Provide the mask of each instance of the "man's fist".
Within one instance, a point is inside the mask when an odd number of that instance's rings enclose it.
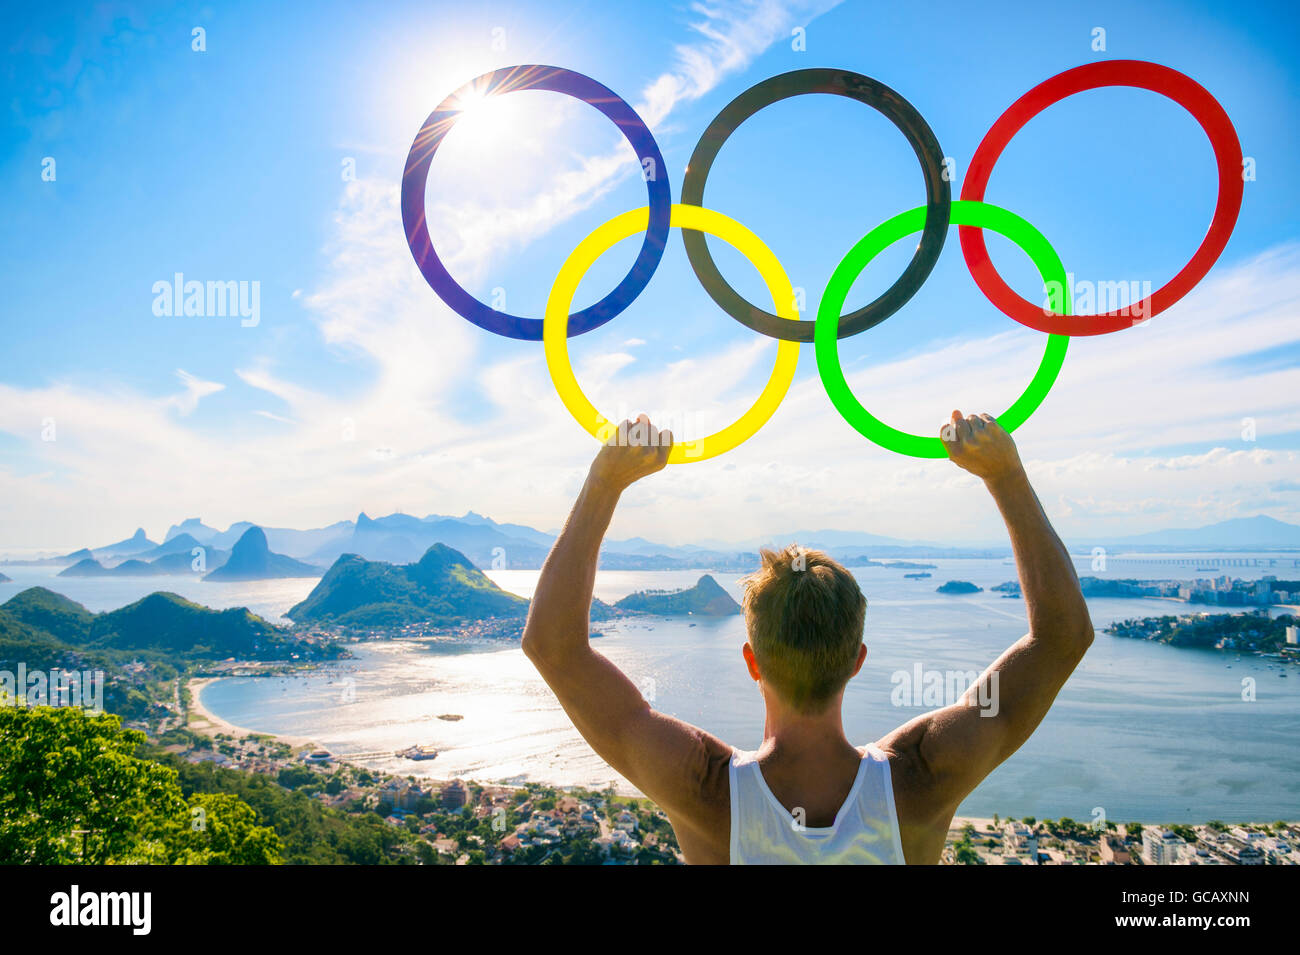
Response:
[[[667,430],[660,431],[653,426],[645,414],[638,416],[635,422],[624,420],[612,434],[598,453],[591,467],[591,476],[596,482],[620,492],[638,480],[665,467],[673,442],[673,434]]]
[[[954,409],[950,422],[941,427],[940,436],[952,461],[960,467],[988,482],[1016,473],[1023,469],[1012,437],[988,414],[965,416]]]

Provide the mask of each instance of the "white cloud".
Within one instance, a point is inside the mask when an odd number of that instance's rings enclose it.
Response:
[[[21,451],[0,462],[0,519],[9,531],[3,546],[75,547],[120,538],[146,520],[160,531],[179,516],[197,513],[220,527],[241,519],[299,527],[328,523],[359,511],[478,512],[544,527],[560,524],[596,447],[557,401],[540,350],[484,349],[485,334],[448,311],[414,269],[402,233],[396,183],[364,178],[347,183],[334,218],[325,279],[296,296],[340,361],[373,372],[368,383],[339,394],[294,377],[291,355],[267,355],[235,370],[239,382],[275,400],[214,434],[184,417],[223,386],[178,371],[184,390],[159,398],[66,382],[31,389],[0,385],[0,429],[20,439]],[[1204,523],[1265,508],[1281,519],[1300,520],[1298,454],[1270,442],[1300,431],[1300,368],[1269,366],[1252,372],[1251,354],[1294,344],[1300,300],[1300,248],[1289,244],[1233,266],[1223,264],[1184,301],[1143,327],[1072,343],[1060,380],[1044,405],[1016,436],[1040,494],[1065,533],[1134,533],[1163,525]],[[665,540],[735,539],[799,528],[841,527],[936,541],[1000,536],[999,516],[975,479],[946,462],[903,459],[869,444],[842,421],[810,369],[812,347],[804,347],[802,375],[772,419],[754,439],[720,459],[669,469],[628,492],[613,533]],[[1042,337],[1012,325],[997,336],[932,343],[924,354],[850,365],[849,381],[872,411],[896,426],[932,435],[952,407],[995,411],[1011,402],[1037,364]],[[756,336],[656,368],[637,360],[640,338],[600,355],[575,347],[575,371],[592,401],[612,417],[648,409],[686,439],[734,420],[756,397],[738,385],[769,367],[775,343]],[[831,4],[746,3],[692,7],[697,42],[677,48],[674,68],[645,85],[637,108],[661,124],[677,104],[701,96]],[[480,276],[495,258],[588,206],[636,168],[630,157],[615,152],[579,163],[572,173],[505,218],[475,217],[472,196],[438,213],[460,242],[445,249],[457,276]],[[57,441],[39,440],[45,419],[57,421]],[[1253,418],[1257,440],[1242,441],[1242,418]]]
[[[178,411],[179,415],[186,416],[193,412],[201,399],[224,389],[225,385],[200,379],[182,369],[177,369],[176,374],[184,386],[184,392],[167,399],[167,403]]]

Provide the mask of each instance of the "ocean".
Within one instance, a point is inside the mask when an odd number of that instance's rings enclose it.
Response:
[[[959,815],[1094,819],[1100,814],[1116,822],[1240,821],[1300,818],[1300,668],[1231,653],[1189,650],[1100,634],[1035,735],[966,799]],[[357,659],[302,677],[221,680],[204,688],[202,702],[216,715],[248,730],[314,738],[336,754],[392,752],[414,744],[432,745],[441,752],[436,760],[419,762],[384,755],[366,764],[405,775],[616,788],[635,792],[588,748],[519,649],[497,643],[392,641],[353,646]],[[930,708],[893,691],[901,673],[981,670],[1026,630],[1023,602],[987,590],[1016,576],[1014,566],[1002,560],[917,559],[939,565],[926,580],[905,579],[903,569],[853,568],[869,600],[866,622],[867,662],[845,692],[844,727],[856,745],[872,741]],[[628,673],[658,709],[700,726],[741,749],[756,749],[762,737],[762,701],[742,662],[743,619],[640,618],[609,623],[594,645]],[[222,585],[183,578],[56,578],[50,568],[5,567],[14,582],[0,585],[0,602],[31,584],[47,586],[97,610],[113,609],[161,588],[213,607],[244,606],[274,621],[313,588],[311,578]],[[1081,575],[1179,579],[1216,576],[1300,578],[1293,554],[1272,566],[1227,566],[1197,573],[1196,566],[1253,555],[1127,555],[1099,574],[1083,556],[1076,563]],[[1130,617],[1228,610],[1157,599],[1091,598],[1088,602],[1096,628]],[[598,574],[596,596],[611,601],[637,590],[690,586],[702,572],[609,571]],[[528,597],[539,572],[505,570],[488,574],[503,588]],[[934,589],[950,579],[968,580],[986,589],[977,595],[945,596]],[[739,598],[739,574],[713,575]]]

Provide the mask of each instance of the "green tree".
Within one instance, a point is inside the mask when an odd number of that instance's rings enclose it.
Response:
[[[8,707],[0,707],[0,863],[48,864],[103,863],[129,856],[141,839],[140,817],[150,815],[171,816],[186,809],[174,771],[134,755],[137,746],[145,741],[144,733],[122,729],[120,717],[111,714],[89,715],[75,707]]]
[[[305,766],[294,765],[281,768],[276,781],[286,788],[292,789],[310,785],[316,783],[319,779],[318,774]]]
[[[158,833],[165,859],[174,864],[229,865],[268,865],[280,863],[282,846],[279,838],[272,829],[259,825],[256,812],[235,795],[224,793],[196,793],[188,800],[188,809],[165,821]]]
[[[185,800],[176,770],[136,754],[145,739],[143,732],[122,729],[118,715],[90,715],[75,707],[0,707],[0,862],[49,864],[92,863],[272,864],[280,861],[280,842],[272,830],[259,825],[256,812],[241,799],[231,794],[196,794]]]
[[[979,865],[983,863],[977,852],[969,843],[964,842],[956,845],[954,857],[957,864],[966,865]]]

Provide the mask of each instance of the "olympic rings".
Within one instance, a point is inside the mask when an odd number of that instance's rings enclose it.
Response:
[[[914,457],[943,458],[949,456],[942,440],[937,437],[925,437],[897,430],[877,419],[860,404],[847,383],[840,365],[835,327],[842,304],[858,275],[880,251],[904,236],[920,231],[927,220],[927,209],[920,206],[885,221],[853,246],[834,270],[820,304],[816,320],[815,352],[822,383],[833,404],[849,424],[865,437],[884,448]],[[958,200],[951,205],[952,224],[995,230],[1017,244],[1032,259],[1048,289],[1063,291],[1057,305],[1066,316],[1072,313],[1065,268],[1047,239],[1024,219],[996,206],[981,202]],[[1069,342],[1067,335],[1053,334],[1048,337],[1044,354],[1034,375],[1022,395],[996,420],[1009,432],[1015,430],[1037,409],[1052,387],[1063,364]]]
[[[1206,132],[1215,154],[1219,180],[1219,194],[1210,227],[1193,257],[1173,279],[1139,303],[1101,315],[1076,316],[1068,323],[1014,293],[999,276],[989,257],[982,232],[967,225],[959,228],[959,239],[968,268],[984,295],[1004,314],[1022,324],[1041,331],[1081,336],[1104,334],[1128,327],[1163,311],[1187,294],[1208,272],[1225,247],[1237,220],[1243,195],[1242,152],[1236,132],[1224,109],[1204,88],[1183,74],[1158,64],[1133,60],[1114,60],[1088,64],[1064,72],[1036,86],[1014,103],[990,128],[972,158],[960,198],[967,200],[982,200],[993,166],[1012,137],[1032,118],[1051,105],[1075,93],[1107,86],[1131,86],[1163,94],[1188,110]]]
[[[623,213],[600,226],[579,244],[562,266],[553,285],[545,311],[543,342],[548,369],[562,402],[581,426],[602,442],[610,438],[616,425],[600,414],[581,391],[569,360],[565,324],[572,298],[583,276],[595,261],[614,244],[646,227],[648,209],[642,208]],[[798,360],[799,344],[780,339],[773,371],[758,399],[738,420],[716,433],[689,443],[675,442],[668,456],[669,464],[705,460],[730,450],[757,432],[781,403],[792,381]],[[782,320],[797,321],[793,289],[782,266],[768,247],[746,227],[720,213],[700,207],[675,204],[671,207],[670,226],[705,231],[731,244],[756,267],[767,286]]]
[[[643,164],[648,160],[655,174],[646,177],[650,213],[648,229],[640,251],[630,271],[615,289],[594,305],[570,317],[570,334],[580,334],[605,324],[626,308],[645,288],[662,258],[668,233],[671,191],[659,147],[650,131],[631,106],[599,82],[570,70],[547,66],[527,65],[496,70],[474,79],[447,97],[428,117],[416,137],[407,158],[401,193],[402,219],[408,243],[420,271],[438,296],[460,315],[488,331],[510,338],[538,341],[542,336],[542,320],[511,315],[488,307],[464,290],[451,276],[435,252],[427,228],[424,205],[427,176],[435,151],[461,114],[465,98],[532,89],[564,93],[594,106],[619,128]]]
[[[892,89],[871,78],[850,71],[835,69],[806,69],[774,76],[750,88],[727,105],[706,129],[689,160],[682,188],[682,204],[702,206],[706,180],[720,148],[742,122],[763,108],[784,99],[810,93],[829,93],[851,98],[877,109],[904,134],[921,164],[926,186],[927,216],[921,240],[904,274],[874,302],[841,319],[838,334],[841,338],[855,335],[884,321],[911,298],[928,277],[943,247],[948,229],[951,187],[944,173],[943,153],[933,132],[912,104]],[[703,233],[685,230],[681,233],[691,265],[700,283],[719,306],[737,321],[769,337],[805,342],[814,340],[814,321],[802,321],[795,326],[749,303],[728,284],[713,262]]]
[[[838,340],[878,325],[906,303],[930,274],[952,223],[957,225],[963,256],[978,287],[999,310],[1023,325],[1049,333],[1044,354],[1030,384],[998,421],[1010,431],[1020,426],[1042,403],[1060,371],[1071,336],[1106,334],[1135,324],[1130,313],[1149,318],[1180,300],[1206,275],[1224,249],[1236,223],[1243,196],[1240,142],[1227,114],[1206,89],[1178,71],[1145,61],[1113,60],[1070,69],[1029,90],[998,119],[977,147],[959,200],[953,201],[936,137],[914,107],[897,93],[867,76],[836,69],[800,70],[767,79],[738,96],[711,122],[692,154],[679,204],[673,204],[660,150],[647,126],[627,103],[597,81],[560,67],[522,66],[486,73],[446,98],[424,123],[408,154],[401,192],[403,224],[415,262],[432,288],[453,310],[484,329],[512,338],[543,341],[547,366],[561,400],[580,425],[603,442],[615,426],[593,407],[578,385],[568,358],[567,338],[599,327],[625,309],[645,288],[662,258],[669,228],[679,227],[695,275],[715,302],[742,324],[779,341],[774,369],[758,399],[736,422],[708,437],[674,445],[668,461],[704,460],[728,451],[757,432],[776,410],[794,378],[799,343],[813,341],[820,378],[834,406],[857,431],[884,448],[915,457],[936,458],[948,454],[941,440],[895,430],[866,411],[848,387],[838,358]],[[1023,218],[982,200],[994,165],[1013,136],[1040,111],[1074,93],[1107,86],[1131,86],[1161,93],[1186,108],[1208,134],[1216,159],[1220,189],[1210,229],[1190,261],[1169,282],[1140,303],[1102,315],[1073,316],[1064,266],[1046,238]],[[653,163],[654,174],[646,177],[649,205],[614,217],[585,238],[564,263],[550,291],[543,319],[525,318],[490,309],[461,288],[450,276],[432,247],[425,221],[424,192],[433,154],[461,112],[459,101],[469,93],[490,95],[524,89],[559,91],[593,105],[618,125],[640,159]],[[854,98],[880,111],[904,133],[921,163],[926,183],[926,205],[897,215],[868,232],[836,266],[813,321],[799,320],[790,280],[770,249],[744,225],[701,205],[708,173],[723,143],[746,118],[773,102],[815,91]],[[907,269],[886,292],[869,305],[841,318],[839,312],[858,274],[888,244],[917,231],[923,235]],[[643,230],[646,234],[634,265],[617,287],[596,304],[570,316],[573,295],[586,271],[612,245]],[[988,255],[982,229],[993,229],[1015,242],[1031,258],[1050,292],[1046,310],[1018,296],[1001,280]],[[758,268],[777,309],[771,314],[745,301],[722,278],[709,253],[704,232],[730,243]]]

